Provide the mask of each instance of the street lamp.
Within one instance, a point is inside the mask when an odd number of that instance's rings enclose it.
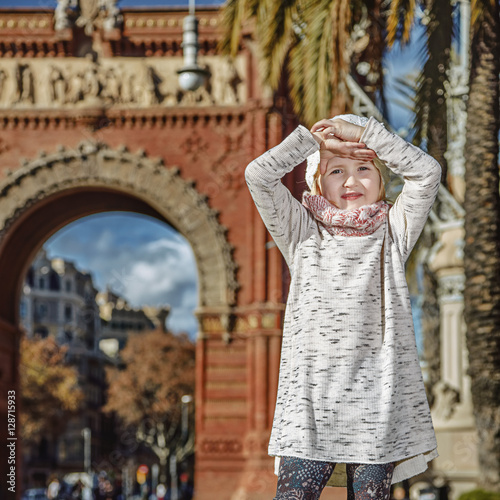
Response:
[[[198,48],[198,20],[195,15],[195,0],[189,0],[189,15],[184,18],[183,25],[183,42],[182,44],[184,56],[184,66],[176,72],[179,74],[179,84],[182,89],[188,91],[194,91],[203,85],[210,72],[205,69],[200,67],[197,62]]]
[[[189,395],[183,395],[181,399],[182,405],[182,424],[181,441],[184,446],[188,433],[188,426],[189,404],[193,401],[193,397]]]

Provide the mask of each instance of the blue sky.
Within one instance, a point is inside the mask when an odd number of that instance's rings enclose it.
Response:
[[[193,312],[198,302],[197,268],[193,252],[187,240],[171,227],[151,217],[125,212],[109,212],[82,218],[68,225],[50,238],[45,245],[49,257],[60,257],[73,262],[81,270],[91,272],[96,289],[104,290],[107,286],[128,300],[131,305],[137,307],[144,305],[170,305],[172,309],[167,324],[174,332],[186,331],[194,337],[197,330],[197,324]]]

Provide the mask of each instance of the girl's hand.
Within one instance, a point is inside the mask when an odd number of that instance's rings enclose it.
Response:
[[[334,120],[322,120],[316,123],[311,130],[312,134],[320,145],[320,172],[322,175],[326,172],[328,160],[336,156],[347,157],[358,160],[367,161],[373,160],[376,156],[374,151],[366,148],[364,144],[358,142],[365,128],[349,123],[340,119]]]
[[[360,139],[364,131],[364,127],[358,126],[338,118],[333,120],[325,119],[321,120],[314,124],[310,133],[321,132],[326,136],[332,135],[344,141],[351,142],[359,142]]]

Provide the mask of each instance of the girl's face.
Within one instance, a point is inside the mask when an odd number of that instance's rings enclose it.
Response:
[[[327,200],[338,208],[344,210],[349,210],[356,209],[364,205],[368,205],[379,201],[379,196],[381,185],[381,177],[379,172],[372,161],[365,161],[342,157],[334,157],[328,160],[326,173],[320,177],[320,181],[321,193]]]

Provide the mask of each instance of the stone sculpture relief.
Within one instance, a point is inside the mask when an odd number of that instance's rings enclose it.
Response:
[[[0,69],[0,100],[1,102],[4,93],[5,83],[5,82],[7,78],[7,73],[2,69]]]
[[[18,64],[16,70],[16,75],[17,89],[15,101],[15,104],[26,104],[24,103],[35,104],[35,95],[34,78],[33,73],[29,64]]]
[[[49,82],[51,94],[51,101],[60,105],[64,104],[65,102],[68,87],[68,83],[65,79],[63,73],[61,69],[55,66],[51,66],[51,69],[49,78]]]
[[[71,27],[71,23],[69,15],[72,9],[76,8],[76,0],[58,0],[58,2],[54,12],[54,29],[57,31],[65,30]]]
[[[220,105],[232,106],[240,104],[245,100],[245,84],[240,72],[232,62],[219,57],[214,57],[205,66],[211,73],[204,86],[194,91],[183,91],[178,84],[177,70],[181,63],[181,58],[157,61],[145,58],[141,60],[121,59],[93,60],[90,56],[86,59],[66,59],[62,64],[59,60],[45,61],[5,61],[0,70],[0,107],[30,106],[47,108],[77,106],[96,106],[100,105],[113,106],[139,107],[162,106],[203,106]]]
[[[120,26],[123,21],[123,18],[118,7],[116,6],[117,0],[59,0],[54,12],[54,27],[57,32],[72,27],[73,23],[77,26],[84,28],[85,33],[90,36],[96,28],[101,28],[106,31],[110,31]]]

